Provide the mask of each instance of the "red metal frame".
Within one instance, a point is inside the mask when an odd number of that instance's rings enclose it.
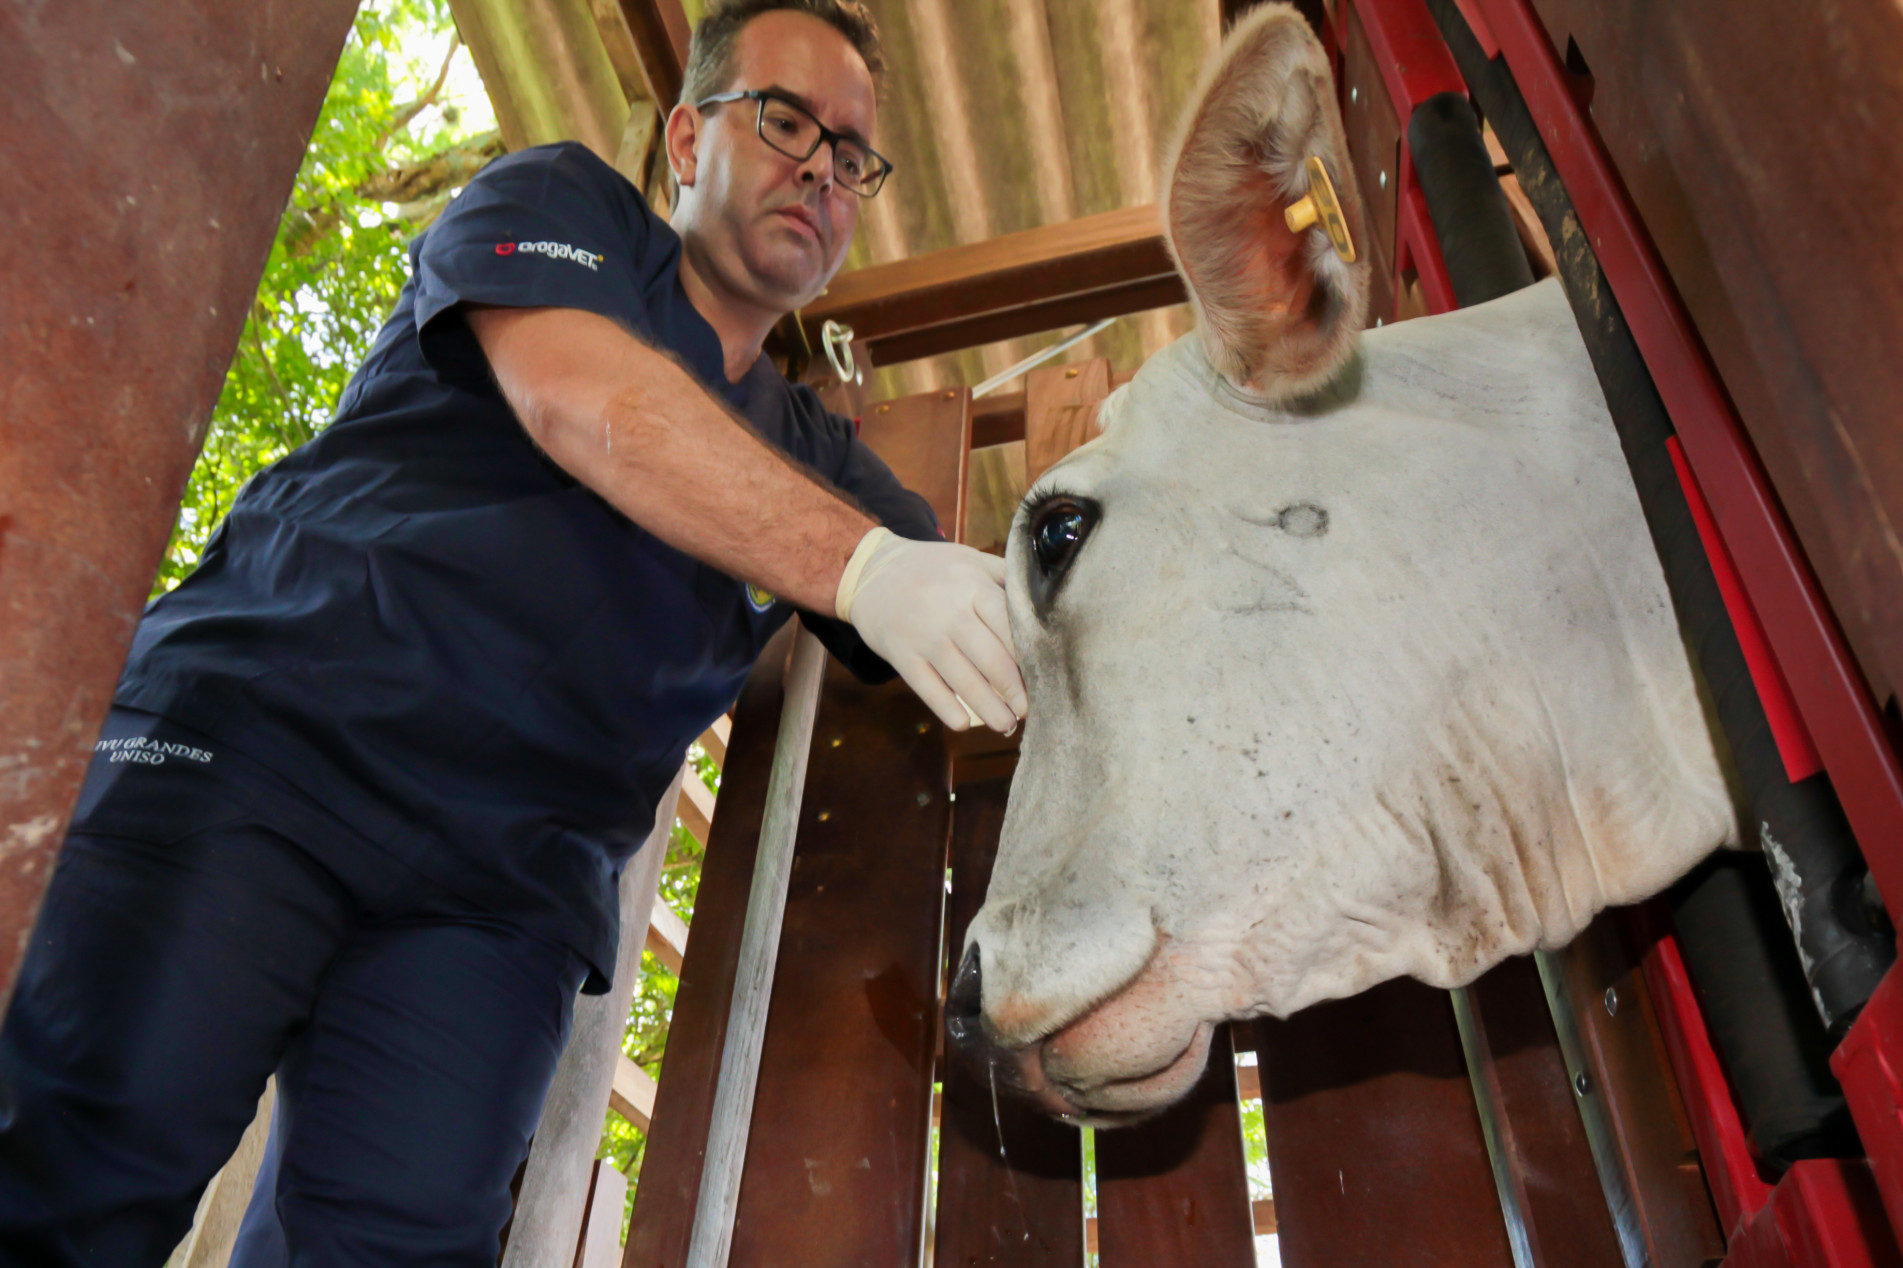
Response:
[[[1466,95],[1466,84],[1422,0],[1352,0],[1405,138],[1408,121],[1421,102],[1444,91]],[[1398,301],[1404,293],[1404,277],[1411,268],[1416,275],[1431,313],[1447,312],[1455,306],[1452,287],[1413,167],[1408,145],[1402,143],[1397,174],[1396,241],[1394,245],[1392,291]],[[1338,68],[1342,53],[1337,45],[1330,51]],[[1339,40],[1342,25],[1335,23],[1330,33]]]
[[[1455,0],[1489,57],[1503,52],[1678,432],[1670,451],[1791,778],[1828,771],[1893,915],[1903,915],[1903,773],[1865,684],[1706,351],[1600,139],[1581,107],[1530,0]],[[1644,965],[1730,1247],[1729,1268],[1862,1268],[1899,1263],[1891,1229],[1903,1226],[1903,974],[1890,973],[1833,1059],[1872,1162],[1801,1162],[1772,1187],[1761,1178],[1673,937],[1656,933]],[[1433,92],[1465,89],[1421,0],[1354,0],[1396,109],[1407,113]],[[1395,282],[1411,263],[1433,312],[1453,307],[1450,287],[1405,145],[1399,176]]]
[[[1764,635],[1751,669],[1769,713],[1795,702],[1779,745],[1794,774],[1807,765],[1806,745],[1785,742],[1805,731],[1837,791],[1893,915],[1903,908],[1903,770],[1888,742],[1865,685],[1701,342],[1594,128],[1584,116],[1530,0],[1468,0],[1499,44],[1670,413],[1680,442],[1674,453],[1748,655],[1756,630]],[[1848,1265],[1875,1262],[1886,1237],[1849,1198],[1862,1174],[1848,1164],[1794,1167],[1745,1225],[1728,1220],[1738,1268],[1777,1263]],[[1903,1103],[1903,982],[1893,970],[1833,1060],[1864,1140],[1892,1227],[1903,1227]],[[1734,1157],[1737,1141],[1721,1128],[1729,1093],[1714,1059],[1703,1060],[1687,1036],[1703,1029],[1695,999],[1665,976],[1660,993],[1662,1024],[1681,1033],[1672,1057],[1688,1103],[1706,1107],[1705,1131],[1727,1137],[1702,1146],[1715,1191],[1728,1184],[1735,1213],[1746,1214],[1753,1189]]]
[[[1701,342],[1596,132],[1571,92],[1567,76],[1529,0],[1467,0],[1483,16],[1511,70],[1660,392],[1712,514],[1763,630],[1894,917],[1903,915],[1903,766],[1892,749],[1862,677]]]
[[[1681,1092],[1720,1222],[1729,1242],[1764,1206],[1773,1190],[1761,1177],[1751,1153],[1743,1124],[1700,1010],[1674,935],[1668,931],[1670,918],[1653,910],[1636,922],[1647,929],[1649,945],[1643,961],[1643,971],[1652,996],[1672,1066],[1678,1075]]]

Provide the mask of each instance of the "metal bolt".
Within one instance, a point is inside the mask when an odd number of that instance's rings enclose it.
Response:
[[[1592,1087],[1592,1082],[1589,1075],[1582,1070],[1575,1077],[1573,1084],[1576,1094],[1582,1098],[1590,1094]]]
[[[918,806],[923,807],[929,805],[932,799],[931,794],[927,792],[922,792],[917,795],[916,799]]]
[[[1608,1015],[1616,1017],[1620,1003],[1618,994],[1615,987],[1608,987],[1604,994],[1604,1005]]]

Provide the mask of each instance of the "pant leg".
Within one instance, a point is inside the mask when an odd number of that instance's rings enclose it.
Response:
[[[525,1154],[568,1032],[572,1003],[586,970],[579,956],[485,916],[455,914],[409,918],[361,931],[326,973],[308,1030],[295,1041],[278,1072],[278,1106],[271,1147],[232,1260],[233,1268],[333,1265],[494,1268],[500,1231],[511,1212],[510,1182]]]
[[[344,890],[297,847],[252,821],[236,818],[162,843],[79,833],[69,835],[34,933],[0,1037],[0,1266],[110,1265],[114,1268],[160,1265],[189,1228],[201,1189],[234,1150],[271,1072],[310,1007],[324,969],[355,919]]]

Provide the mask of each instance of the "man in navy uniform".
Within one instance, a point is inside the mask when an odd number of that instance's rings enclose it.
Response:
[[[873,149],[879,57],[872,25],[855,0],[732,0],[701,23],[665,143],[680,194],[671,229],[623,178],[579,145],[545,146],[496,161],[411,248],[412,279],[325,432],[250,482],[189,580],[150,607],[141,624],[0,1037],[0,1264],[159,1265],[188,1227],[201,1189],[235,1146],[271,1072],[280,1090],[271,1144],[234,1264],[492,1265],[519,1165],[564,1040],[575,990],[605,989],[617,942],[617,881],[690,743],[730,704],[761,647],[797,608],[835,655],[866,677],[898,672],[948,725],[1013,728],[1024,709],[996,559],[942,540],[930,512],[808,390],[787,385],[760,353],[772,325],[819,294],[844,259],[862,200],[877,194],[891,166]]]

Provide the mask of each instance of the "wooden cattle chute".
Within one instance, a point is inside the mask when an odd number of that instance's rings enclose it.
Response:
[[[1903,113],[1903,16],[1885,0],[1774,6],[1697,0],[1454,0],[1467,39],[1512,73],[1657,382],[1802,729],[1835,785],[1894,914],[1903,900],[1903,781],[1885,725],[1903,676],[1903,494],[1893,409],[1903,393],[1902,178],[1889,129]],[[0,249],[0,284],[20,315],[1,354],[12,407],[0,425],[0,683],[15,741],[0,767],[0,983],[10,984],[65,818],[352,7],[204,0],[190,7],[73,2],[0,18],[10,126],[0,133],[9,237]],[[1903,978],[1888,977],[1834,1057],[1871,1159],[1801,1163],[1773,1187],[1759,1177],[1672,941],[1616,918],[1601,921],[1563,957],[1560,1019],[1578,1045],[1564,1052],[1527,964],[1507,964],[1472,988],[1468,1022],[1485,1040],[1478,1063],[1438,994],[1406,982],[1236,1032],[1234,1044],[1258,1047],[1277,1192],[1271,1218],[1290,1265],[1513,1262],[1471,1088],[1477,1069],[1539,1264],[1618,1263],[1575,1095],[1601,1097],[1649,1260],[1660,1265],[1892,1264],[1903,1212]],[[735,1263],[909,1263],[920,1256],[941,960],[980,900],[1012,761],[1010,753],[953,748],[900,688],[867,691],[830,672],[820,695],[751,1134],[736,1198]],[[682,1263],[784,691],[785,646],[763,660],[740,705],[626,1264]],[[1167,302],[1155,228],[1129,213],[969,250],[1005,250],[973,278],[939,258],[842,276],[830,301],[891,358]],[[1376,311],[1397,317],[1450,303],[1401,140],[1411,107],[1460,78],[1420,0],[1305,0],[1337,61],[1349,134],[1383,257]],[[1086,1241],[1075,1136],[948,1075],[935,1240],[940,1263],[1077,1264]],[[1219,1061],[1195,1098],[1153,1126],[1100,1141],[1099,1244],[1105,1265],[1244,1262],[1230,1070]],[[1064,451],[1107,367],[1042,370],[1015,404],[934,394],[863,412],[869,435],[956,525],[969,447],[1023,436],[1039,462]],[[671,101],[686,37],[678,0],[604,0],[627,36],[607,49],[611,75]],[[939,288],[929,308],[890,301],[928,283]],[[77,115],[70,84],[92,86]]]
[[[1896,1192],[1903,1140],[1886,1053],[1903,1062],[1889,982],[1836,1058],[1875,1160],[1800,1162],[1774,1188],[1760,1177],[1668,928],[1651,912],[1610,913],[1540,974],[1520,960],[1485,975],[1453,1009],[1444,993],[1407,982],[1231,1032],[1195,1095],[1151,1125],[1097,1136],[1098,1214],[1089,1239],[1104,1265],[1253,1263],[1252,1232],[1280,1232],[1283,1262],[1305,1268],[1382,1263],[1592,1265],[1873,1265],[1899,1262],[1877,1193]],[[832,672],[822,693],[750,1136],[733,1208],[732,1263],[919,1263],[928,1233],[937,1264],[1079,1264],[1087,1247],[1079,1138],[1073,1130],[1022,1111],[937,1061],[936,996],[987,880],[1015,754],[967,736],[945,741],[900,687],[869,691]],[[1790,714],[1813,738],[1882,881],[1896,866],[1903,782],[1853,661],[1673,288],[1579,101],[1582,56],[1560,2],[1461,0],[1455,13],[1515,75],[1671,410],[1748,598],[1790,683]],[[1177,300],[1150,209],[1138,209],[847,275],[804,319],[851,323],[878,364]],[[641,1268],[686,1264],[756,833],[768,742],[776,726],[784,650],[764,660],[736,718],[735,763],[708,863],[624,1265]],[[1414,107],[1467,84],[1421,0],[1344,0],[1309,8],[1336,62],[1344,116],[1376,243],[1375,313],[1385,321],[1451,308],[1454,298],[1404,137]],[[1107,365],[1089,363],[1034,371],[1021,398],[974,403],[959,389],[865,407],[836,381],[827,390],[904,477],[929,491],[945,523],[966,524],[956,469],[970,449],[1023,439],[1029,476],[1088,436],[1090,411],[1111,385]],[[1257,1049],[1276,1198],[1250,1209],[1237,1132],[1233,1047]],[[943,1078],[936,1212],[925,1210],[926,1130],[937,1079]],[[1552,251],[1510,173],[1508,191],[1532,250]],[[1604,75],[1626,56],[1608,40]],[[1878,655],[1861,673],[1883,683]]]

